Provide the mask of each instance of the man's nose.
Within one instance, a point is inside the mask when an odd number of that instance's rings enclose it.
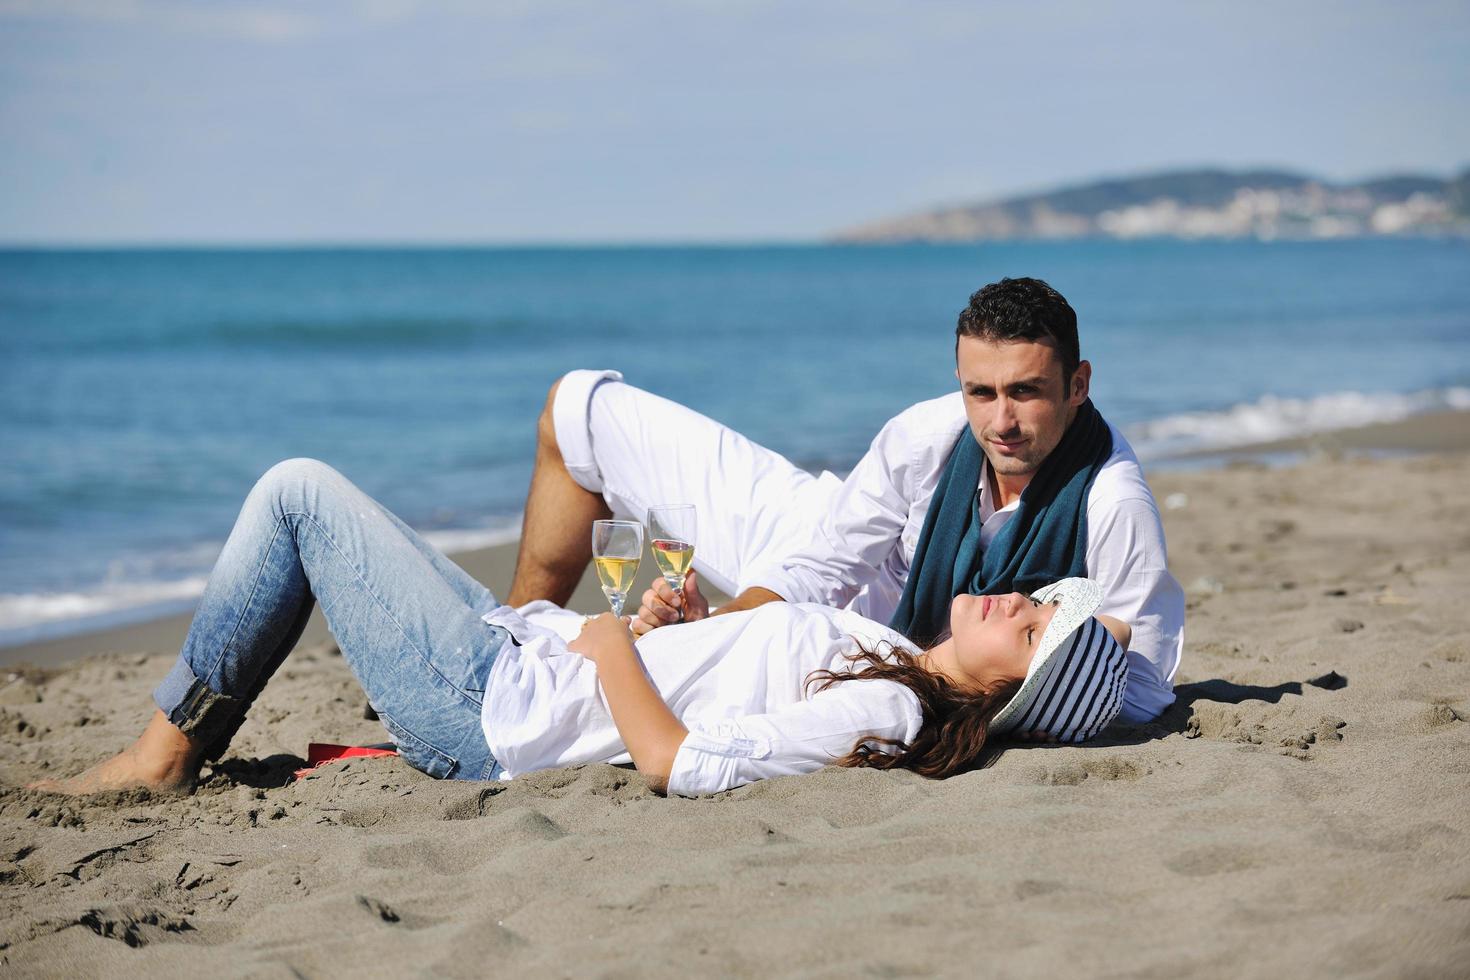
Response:
[[[996,432],[1002,434],[1010,432],[1014,429],[1016,422],[1012,404],[1009,399],[1002,395],[997,397],[994,404],[993,426]]]

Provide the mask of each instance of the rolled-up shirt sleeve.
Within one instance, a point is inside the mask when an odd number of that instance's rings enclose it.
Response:
[[[1133,630],[1128,652],[1128,679],[1121,719],[1132,724],[1154,719],[1174,701],[1173,680],[1182,652],[1185,603],[1182,590],[1169,571],[1162,522],[1152,498],[1140,496],[1113,501],[1097,514],[1089,510],[1088,574],[1102,586],[1106,597],[1099,611],[1125,621]]]
[[[851,752],[861,739],[891,739],[907,744],[916,736],[923,718],[918,699],[909,689],[893,681],[859,678],[838,683],[806,699],[768,713],[693,721],[676,755],[668,783],[668,793],[687,796],[715,793],[765,778],[811,772],[831,764]]]

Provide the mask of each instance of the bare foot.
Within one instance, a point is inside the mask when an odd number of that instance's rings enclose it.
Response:
[[[60,794],[77,795],[124,789],[141,788],[166,792],[181,792],[192,788],[198,772],[201,749],[169,722],[161,711],[156,713],[146,729],[133,744],[123,751],[76,776],[65,779],[46,779],[27,784],[27,788]]]
[[[27,784],[27,788],[47,792],[71,795],[81,795],[121,789],[142,788],[160,791],[185,791],[192,788],[196,773],[169,768],[161,768],[141,757],[136,743],[115,756],[96,765],[75,776],[63,779],[45,779]]]

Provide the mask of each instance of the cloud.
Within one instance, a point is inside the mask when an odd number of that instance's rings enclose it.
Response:
[[[282,6],[253,3],[224,3],[200,4],[159,0],[0,0],[0,18],[42,21],[64,21],[114,25],[125,24],[159,28],[168,31],[273,43],[300,40],[321,32],[323,25],[319,19]]]

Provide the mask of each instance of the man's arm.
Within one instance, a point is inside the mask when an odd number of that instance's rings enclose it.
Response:
[[[841,487],[805,542],[792,542],[789,553],[751,572],[745,580],[755,582],[717,612],[735,612],[775,601],[812,602],[841,607],[875,577],[879,569],[899,545],[921,479],[936,478],[965,422],[960,404],[938,399],[911,407],[887,423]],[[660,625],[703,618],[708,607],[696,589],[687,589],[683,620],[667,586],[657,581],[647,593],[634,623],[634,630],[640,634]]]
[[[1128,649],[1132,635],[1132,629],[1128,624],[1112,616],[1099,613],[1096,617],[1125,651]]]
[[[916,469],[929,468],[917,458],[935,451],[931,403],[921,404],[895,417],[884,426],[847,478],[805,542],[793,542],[789,553],[753,571],[747,580],[754,586],[792,602],[814,602],[839,608],[847,603],[872,581],[899,544],[914,501]],[[939,457],[946,457],[953,440],[940,437]]]
[[[635,636],[641,636],[659,626],[696,621],[710,616],[750,609],[775,601],[785,601],[781,596],[767,589],[754,587],[745,590],[729,602],[711,611],[708,601],[699,589],[697,572],[691,570],[686,575],[683,595],[676,595],[664,579],[658,578],[644,594],[639,610],[631,621],[631,630]]]
[[[648,678],[625,623],[608,612],[590,621],[568,648],[595,662],[599,681],[617,729],[637,768],[655,792],[665,793],[674,761],[688,731],[663,700]]]
[[[716,615],[752,609],[771,602],[785,602],[783,597],[767,589],[758,586],[746,589],[729,602],[715,609],[711,615]]]
[[[1128,646],[1129,677],[1121,719],[1136,723],[1154,718],[1173,701],[1172,680],[1179,664],[1184,618],[1184,595],[1177,582],[1169,572],[1162,525],[1156,506],[1150,497],[1129,495],[1089,510],[1088,573],[1104,590],[1104,601],[1100,611],[1130,625],[1132,637]]]

